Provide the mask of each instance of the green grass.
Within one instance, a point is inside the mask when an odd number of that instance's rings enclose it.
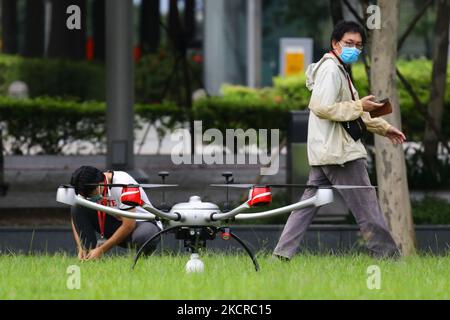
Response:
[[[261,271],[256,274],[249,258],[242,255],[209,254],[201,255],[205,265],[205,272],[201,274],[186,274],[183,269],[189,255],[158,255],[140,260],[135,271],[130,272],[131,256],[108,256],[99,261],[80,263],[75,257],[63,255],[46,256],[0,255],[0,299],[450,299],[450,255],[438,257],[434,256],[417,256],[402,259],[398,261],[376,260],[364,255],[330,256],[298,255],[289,263],[274,260],[268,255],[260,255]],[[367,288],[367,267],[374,264],[379,266],[381,271],[381,289],[372,291]],[[68,277],[67,268],[71,265],[79,265],[81,272],[81,288],[77,290],[69,290],[66,285]]]

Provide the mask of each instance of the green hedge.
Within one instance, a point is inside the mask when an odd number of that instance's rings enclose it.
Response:
[[[246,130],[251,128],[258,129],[280,129],[281,137],[285,136],[289,119],[288,106],[269,100],[251,99],[247,97],[241,98],[236,97],[230,98],[210,97],[212,98],[201,99],[196,102],[193,107],[194,118],[203,121],[203,128],[216,128],[224,132],[226,128],[234,129],[239,128]]]
[[[419,201],[413,201],[412,203],[413,219],[415,224],[450,224],[450,204],[445,200],[440,198],[432,197],[426,197]]]
[[[7,97],[0,96],[0,123],[5,129],[4,135],[11,143],[11,152],[15,154],[21,154],[23,148],[28,149],[39,146],[44,154],[61,154],[64,146],[75,141],[89,141],[100,148],[104,148],[105,142],[105,115],[106,108],[105,103],[92,101],[80,103],[80,102],[44,97],[33,99],[19,100]],[[135,104],[135,115],[147,122],[153,123],[162,117],[166,117],[165,126],[173,126],[176,122],[183,121],[183,114],[178,107],[170,103],[160,104]]]
[[[40,146],[45,154],[57,154],[61,152],[64,145],[77,140],[83,140],[90,141],[97,144],[104,140],[104,129],[102,124],[105,120],[104,111],[100,103],[80,103],[49,98],[39,98],[32,100],[17,100],[5,97],[0,97],[0,114],[2,122],[6,124],[7,137],[12,140],[11,152],[15,154],[21,154],[21,148],[29,149],[33,147]]]

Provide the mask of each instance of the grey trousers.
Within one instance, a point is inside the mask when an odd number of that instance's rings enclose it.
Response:
[[[347,206],[355,217],[368,248],[373,255],[378,258],[396,256],[400,253],[388,229],[379,205],[375,189],[371,188],[365,189],[355,189],[337,190],[342,196]],[[371,185],[367,170],[367,163],[366,159],[363,158],[348,162],[343,165],[334,165],[314,166],[310,169],[308,184],[315,185]],[[318,209],[313,206],[293,211],[289,217],[274,252],[275,255],[290,259],[295,254],[306,231],[313,219]],[[315,195],[316,189],[309,188],[304,191],[301,201],[307,199]]]

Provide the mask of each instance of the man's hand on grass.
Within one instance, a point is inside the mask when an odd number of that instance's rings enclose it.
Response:
[[[88,254],[85,256],[84,261],[95,260],[100,258],[103,254],[103,249],[101,247],[97,247],[97,248],[90,250]]]
[[[79,248],[78,251],[78,256],[79,260],[85,260],[87,255],[87,252],[84,250]]]

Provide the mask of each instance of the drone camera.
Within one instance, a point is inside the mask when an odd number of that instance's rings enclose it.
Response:
[[[131,186],[133,187],[129,186],[127,187],[123,187],[121,197],[120,199],[123,204],[131,206],[142,206],[144,203],[142,199],[141,200],[141,195],[139,187]]]
[[[272,199],[272,195],[271,192],[270,187],[258,187],[254,186],[256,187],[251,188],[249,193],[249,197],[247,202],[250,207],[262,206],[270,204]]]

